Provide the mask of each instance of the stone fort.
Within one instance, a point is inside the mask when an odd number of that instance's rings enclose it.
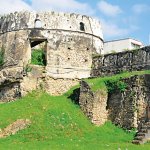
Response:
[[[16,12],[5,16],[0,17],[0,48],[4,50],[4,62],[1,67],[0,78],[1,90],[0,99],[5,99],[5,100],[14,98],[18,96],[23,96],[29,91],[42,87],[49,93],[54,95],[58,95],[68,90],[71,86],[76,84],[80,78],[85,78],[90,77],[91,68],[92,64],[92,54],[101,54],[103,49],[103,38],[101,26],[100,22],[90,17],[77,14],[50,12],[39,13],[31,12]],[[26,70],[28,69],[31,59],[32,48],[42,43],[44,45],[45,61],[45,66],[38,66],[33,64],[31,72],[27,74]]]
[[[0,53],[3,57],[3,61],[0,62],[0,102],[5,101],[10,101],[22,96],[33,90],[42,89],[53,95],[60,95],[69,90],[73,86],[80,82],[80,91],[77,95],[81,109],[85,114],[94,124],[99,125],[105,123],[105,121],[110,120],[114,123],[126,129],[137,128],[142,129],[142,125],[144,125],[144,131],[146,127],[146,132],[150,127],[150,100],[150,75],[148,74],[121,79],[127,86],[125,91],[121,92],[116,89],[113,93],[109,93],[100,89],[97,91],[93,91],[88,83],[80,80],[83,78],[109,76],[125,71],[129,72],[131,71],[150,70],[150,48],[149,46],[136,50],[127,51],[111,54],[103,55],[103,37],[101,25],[99,21],[87,16],[76,14],[49,12],[40,13],[30,12],[16,12],[0,18]],[[33,48],[42,45],[44,55],[44,66],[31,64],[32,52],[36,50]],[[149,138],[149,131],[144,133],[139,133]],[[139,138],[135,143],[142,142]]]

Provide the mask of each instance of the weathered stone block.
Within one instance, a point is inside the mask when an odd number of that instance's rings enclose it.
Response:
[[[107,92],[103,90],[99,90],[95,92],[92,92],[91,88],[90,87],[85,81],[81,81],[80,85],[81,85],[80,89],[79,104],[81,108],[81,109],[84,113],[91,121],[93,123],[97,125],[101,125],[105,123],[107,120],[107,112],[106,108],[107,102]]]

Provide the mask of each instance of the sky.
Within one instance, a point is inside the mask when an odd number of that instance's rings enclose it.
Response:
[[[0,0],[0,15],[6,14],[11,12],[18,11],[26,10],[33,11],[51,11],[68,12],[72,13],[72,12],[90,16],[95,18],[99,20],[101,22],[103,31],[104,39],[104,41],[120,39],[125,38],[131,38],[136,39],[144,43],[144,45],[150,45],[150,0]]]

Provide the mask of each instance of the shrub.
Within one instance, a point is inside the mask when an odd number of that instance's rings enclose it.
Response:
[[[119,90],[121,92],[125,91],[125,90],[127,86],[128,85],[124,82],[119,80],[108,80],[106,81],[105,82],[105,83],[107,87],[109,93],[113,93],[115,90]]]

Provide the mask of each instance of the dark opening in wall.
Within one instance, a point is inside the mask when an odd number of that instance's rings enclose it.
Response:
[[[37,28],[42,28],[42,23],[38,18],[37,20],[36,18],[34,27]]]
[[[88,62],[88,59],[83,60],[86,62]]]
[[[80,29],[81,31],[85,31],[85,26],[83,22],[80,22]]]
[[[41,40],[43,39],[38,40],[40,39],[36,40],[31,40],[30,44],[31,42],[31,64],[37,65],[46,66],[47,63],[46,58],[46,54],[47,48],[46,50],[47,45],[47,41],[45,39]]]

